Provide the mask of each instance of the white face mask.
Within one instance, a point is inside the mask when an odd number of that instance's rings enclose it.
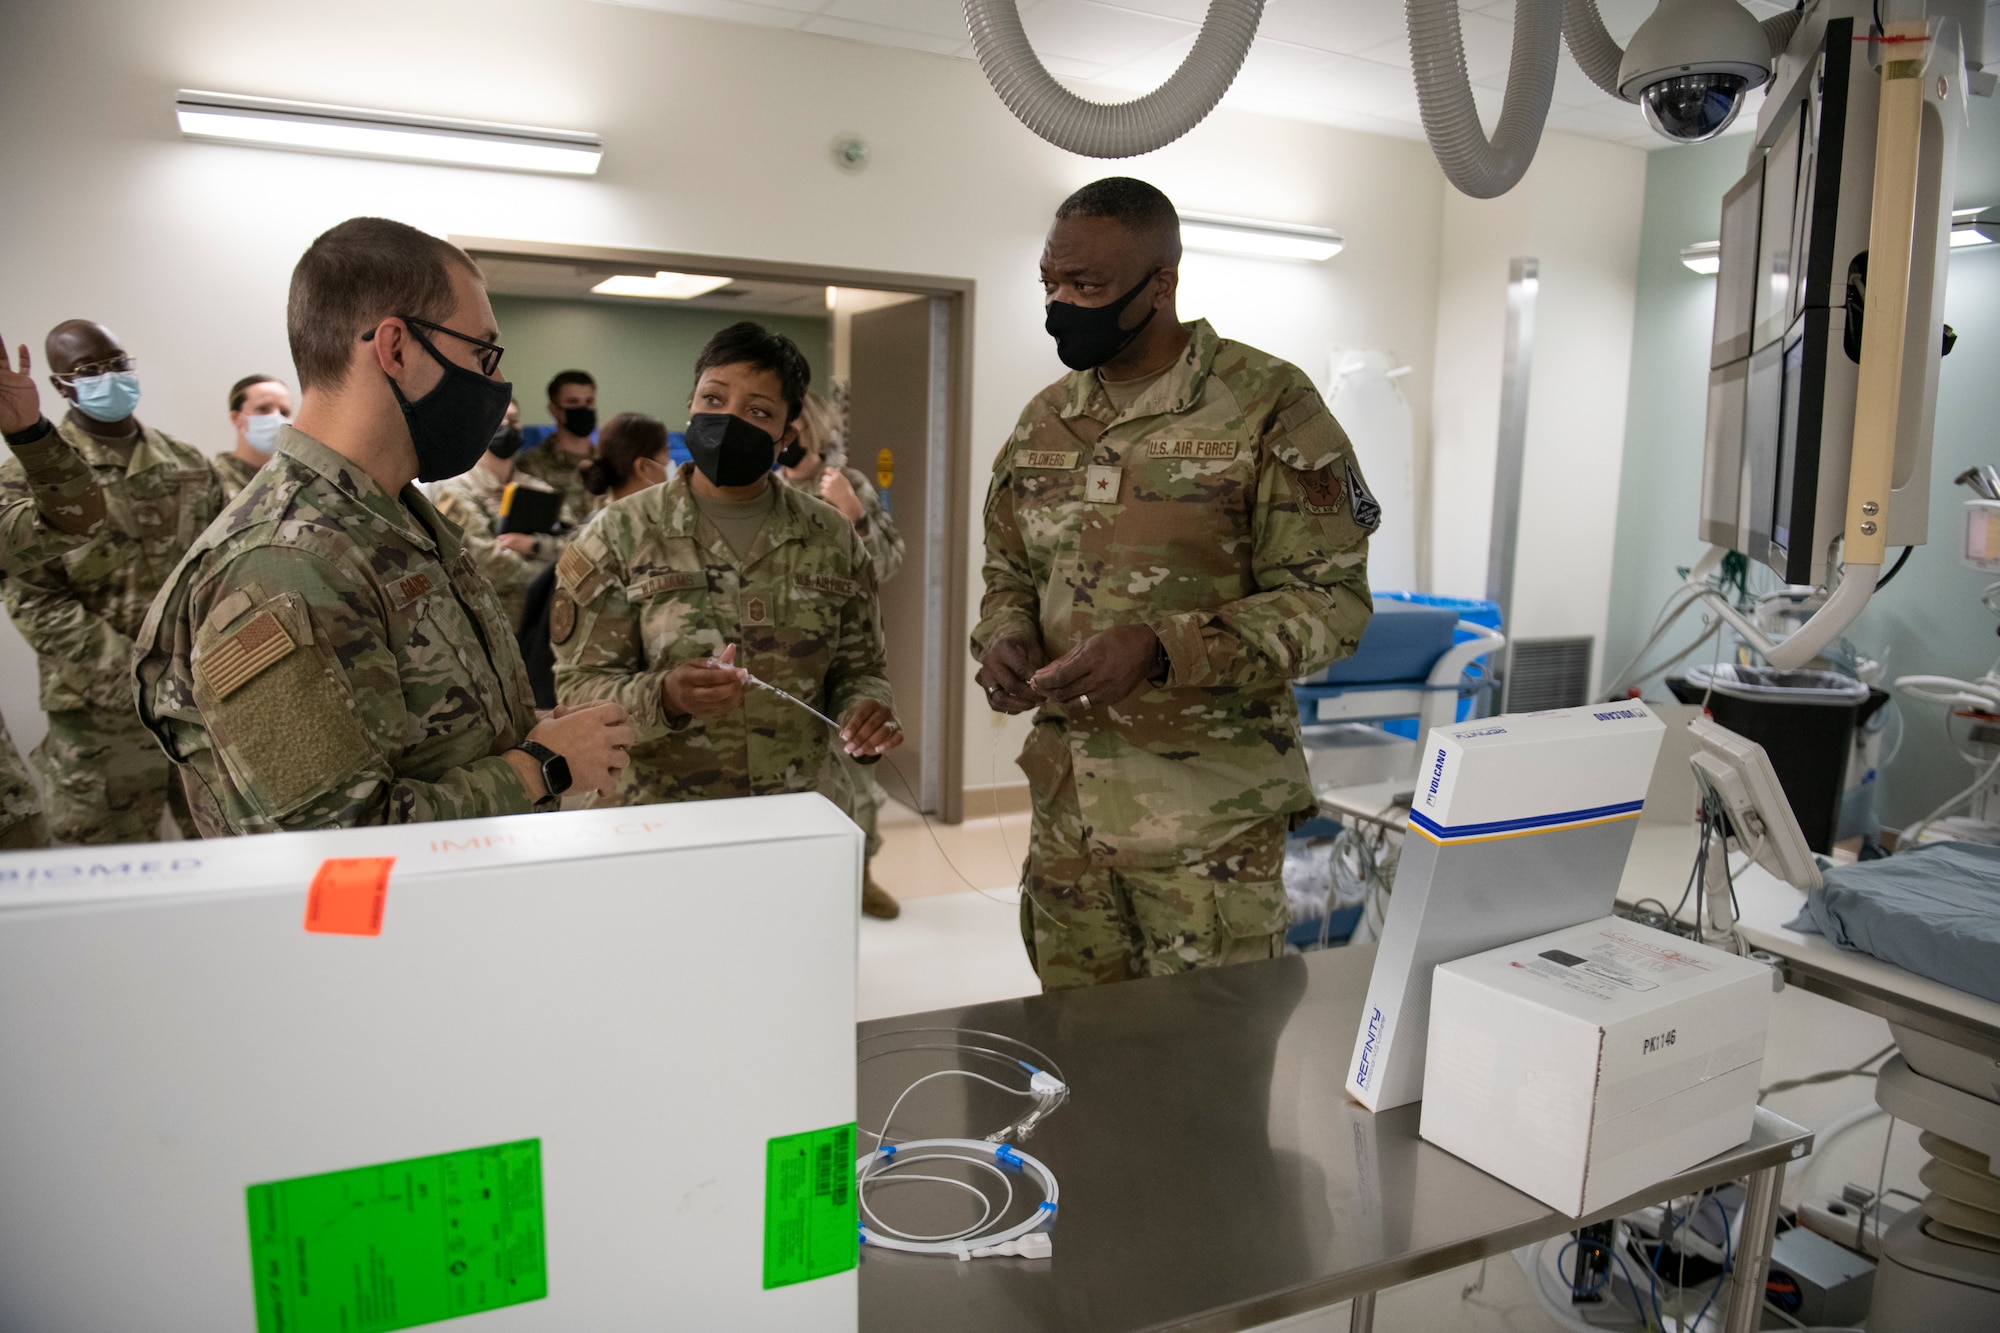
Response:
[[[254,450],[266,454],[273,452],[281,431],[289,423],[285,416],[276,412],[245,417],[243,434]]]

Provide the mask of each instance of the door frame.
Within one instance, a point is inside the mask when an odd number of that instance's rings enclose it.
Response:
[[[942,332],[944,403],[932,403],[934,427],[927,462],[944,527],[941,533],[906,534],[906,539],[930,542],[934,584],[942,593],[927,595],[926,658],[942,667],[937,681],[926,681],[926,694],[934,694],[929,733],[937,737],[936,814],[945,823],[959,823],[963,817],[966,650],[969,576],[972,340],[976,286],[973,279],[799,262],[453,234],[448,239],[473,257],[614,265],[820,286],[854,287],[905,293],[931,298],[933,325],[932,357],[939,358],[938,332]]]

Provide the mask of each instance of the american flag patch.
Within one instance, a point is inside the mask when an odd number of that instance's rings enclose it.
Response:
[[[199,669],[209,690],[218,701],[224,699],[296,649],[297,643],[272,613],[267,611],[257,616],[241,629],[219,642],[203,656]]]
[[[576,588],[595,571],[595,563],[573,544],[566,549],[557,564],[557,579],[572,588]]]

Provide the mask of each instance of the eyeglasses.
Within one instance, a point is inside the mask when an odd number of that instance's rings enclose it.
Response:
[[[435,353],[435,349],[419,330],[426,329],[470,343],[479,349],[477,359],[481,373],[491,379],[497,372],[506,348],[498,344],[466,334],[434,322],[400,314],[399,319],[412,328],[412,334],[420,344]],[[363,341],[373,340],[375,331],[371,329],[361,337]]]
[[[75,381],[113,373],[124,373],[136,370],[136,359],[125,353],[96,362],[83,363],[73,366],[69,372],[52,372],[52,378],[62,384],[73,385]]]

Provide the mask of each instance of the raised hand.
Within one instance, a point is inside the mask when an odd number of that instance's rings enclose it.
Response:
[[[16,370],[7,356],[5,337],[0,337],[0,430],[10,434],[25,430],[42,417],[38,391],[33,379],[30,354],[26,344],[19,345],[19,366]]]

